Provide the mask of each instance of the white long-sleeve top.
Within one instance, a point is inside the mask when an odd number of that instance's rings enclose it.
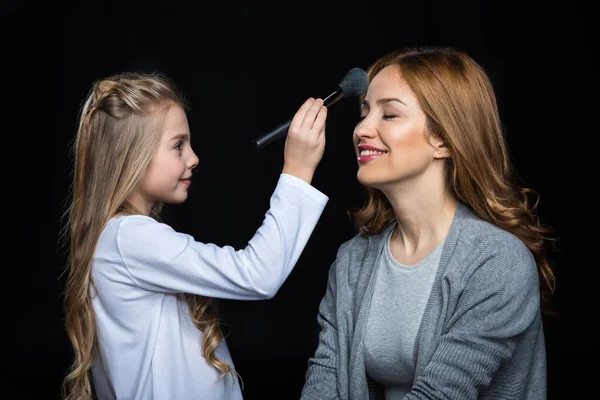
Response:
[[[90,287],[97,326],[98,359],[92,369],[94,387],[100,399],[173,400],[201,399],[206,400],[239,400],[243,398],[237,379],[233,380],[230,374],[219,380],[220,371],[209,365],[201,353],[202,333],[193,325],[183,293],[188,293],[223,299],[252,300],[270,299],[275,295],[297,262],[325,207],[328,197],[302,180],[282,173],[270,201],[270,207],[260,227],[244,249],[237,250],[231,247],[198,242],[190,235],[177,232],[169,226],[146,216],[122,216],[111,219],[101,234],[92,265],[92,278],[97,288]],[[216,356],[233,366],[227,345],[223,340],[216,350]]]

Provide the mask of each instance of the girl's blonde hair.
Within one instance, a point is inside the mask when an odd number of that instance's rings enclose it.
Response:
[[[63,301],[66,320],[66,330],[74,351],[74,359],[63,383],[63,394],[66,399],[92,399],[90,370],[97,356],[95,343],[96,323],[90,295],[92,259],[102,230],[110,219],[118,215],[142,214],[126,201],[141,181],[159,142],[166,111],[173,106],[187,107],[182,94],[168,78],[160,74],[122,73],[94,82],[80,111],[78,128],[74,143],[74,171],[70,202],[65,215],[67,219],[62,236],[69,242],[68,275]],[[232,366],[215,357],[215,349],[223,339],[210,298],[187,294],[186,296],[191,316],[197,328],[203,332],[202,353],[209,363],[224,375],[235,372]],[[157,218],[163,204],[158,204],[152,211],[152,216]]]
[[[555,240],[553,228],[543,225],[535,212],[540,197],[532,189],[519,186],[514,175],[501,125],[494,91],[491,83],[483,68],[463,52],[450,48],[423,48],[398,50],[385,55],[368,68],[369,81],[386,66],[394,66],[415,95],[427,118],[427,134],[440,138],[446,145],[452,155],[446,164],[447,183],[455,196],[469,207],[480,217],[501,227],[515,235],[524,242],[533,254],[538,266],[544,311],[549,311],[547,302],[555,287],[555,277],[547,257]],[[360,210],[350,212],[350,216],[364,235],[378,234],[395,217],[390,203],[381,191],[367,186],[365,203]]]

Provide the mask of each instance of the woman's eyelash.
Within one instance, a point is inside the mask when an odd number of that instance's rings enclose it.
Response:
[[[386,119],[396,118],[398,116],[396,115],[389,114],[385,114],[382,116],[385,120]],[[361,121],[365,119],[366,117],[366,115],[360,115],[359,120]]]

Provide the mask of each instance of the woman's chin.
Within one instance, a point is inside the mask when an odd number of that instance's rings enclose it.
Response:
[[[357,174],[357,179],[359,183],[365,186],[373,187],[374,184],[376,184],[376,180],[369,176],[369,174],[361,173],[361,171],[360,170]]]

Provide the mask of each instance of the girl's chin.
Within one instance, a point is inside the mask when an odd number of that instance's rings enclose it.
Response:
[[[179,204],[180,204],[186,201],[188,197],[187,192],[185,195],[181,195],[168,199],[170,200],[164,203]]]

